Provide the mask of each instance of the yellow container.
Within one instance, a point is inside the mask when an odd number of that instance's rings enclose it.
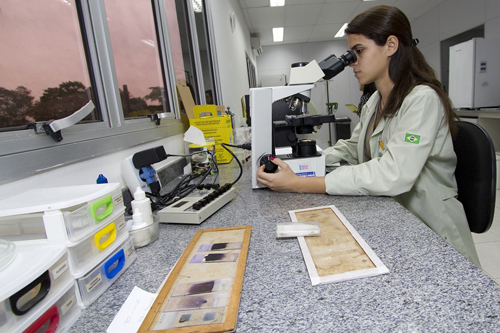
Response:
[[[230,153],[220,146],[220,143],[233,144],[233,133],[230,115],[217,115],[217,105],[195,105],[193,108],[195,118],[189,120],[191,126],[195,126],[203,132],[205,139],[213,138],[215,142],[215,147],[217,163],[223,164],[231,162],[233,157]],[[203,115],[201,118],[199,114]]]

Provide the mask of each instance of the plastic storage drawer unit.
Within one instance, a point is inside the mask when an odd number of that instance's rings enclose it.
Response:
[[[116,213],[111,221],[104,225],[98,230],[81,241],[77,243],[68,243],[70,270],[74,277],[78,278],[85,274],[97,265],[115,250],[129,237],[124,216],[124,207]]]
[[[100,295],[110,287],[137,258],[132,237],[129,237],[119,249],[105,259],[106,260],[88,274],[81,278],[77,279],[77,282],[83,307],[86,307],[93,303]]]
[[[122,193],[119,183],[111,183],[107,184],[97,184],[35,189],[10,197],[0,202],[0,238],[15,241],[39,239],[46,239],[57,242],[78,242],[111,220],[113,215],[124,207]]]
[[[31,214],[27,214],[11,216],[0,217],[0,239],[11,241],[42,240],[47,238],[43,221],[43,213],[35,213]]]
[[[51,304],[49,308],[43,312],[36,314],[33,322],[22,332],[25,333],[54,333],[65,332],[74,324],[81,314],[81,309],[77,303],[76,288],[75,282],[70,284],[61,292],[62,296],[56,297],[55,301]]]
[[[16,255],[13,261],[0,272],[0,332],[13,332],[19,327],[31,323],[32,316],[46,306],[48,302],[70,284],[75,282],[71,274],[70,274],[66,248],[59,245],[16,243]]]

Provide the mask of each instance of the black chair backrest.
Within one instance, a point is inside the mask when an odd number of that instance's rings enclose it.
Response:
[[[463,205],[467,218],[471,232],[480,233],[486,232],[492,224],[495,207],[496,185],[496,156],[494,147],[491,139],[489,135],[481,126],[465,121],[457,121],[458,131],[457,135],[453,141],[455,152],[457,156],[457,167],[455,173],[458,186],[458,199]]]

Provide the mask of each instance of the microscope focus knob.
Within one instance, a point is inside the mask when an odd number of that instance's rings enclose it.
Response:
[[[271,161],[270,158],[273,157],[271,154],[266,154],[261,157],[259,162],[261,166],[262,165],[265,165],[264,172],[269,173],[274,173],[277,171],[278,167],[278,166]]]

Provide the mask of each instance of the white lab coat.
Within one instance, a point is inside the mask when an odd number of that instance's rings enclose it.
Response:
[[[406,98],[395,116],[391,118],[383,117],[375,129],[369,141],[372,159],[364,162],[364,146],[367,126],[375,110],[380,97],[378,93],[373,94],[365,106],[359,123],[354,130],[350,139],[338,141],[335,146],[324,150],[327,165],[342,161],[348,162],[349,165],[338,167],[325,177],[326,192],[332,195],[359,195],[390,196],[419,218],[444,239],[480,268],[479,261],[462,205],[457,199],[457,186],[454,174],[456,166],[456,156],[454,152],[452,140],[442,104],[436,92],[428,86],[421,85],[414,88]]]

